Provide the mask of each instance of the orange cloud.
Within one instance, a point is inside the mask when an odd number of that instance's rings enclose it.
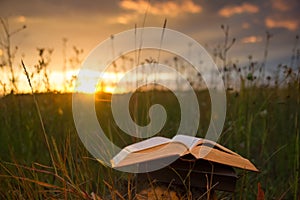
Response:
[[[140,0],[136,1],[130,0],[121,0],[119,4],[121,8],[125,9],[126,10],[131,10],[141,14],[144,13],[147,8],[148,8],[148,13],[155,15],[164,15],[170,17],[175,17],[179,15],[179,14],[188,13],[199,13],[203,10],[201,6],[196,4],[191,0],[185,0],[180,3],[177,3],[173,1],[168,1],[158,2],[150,4],[145,0]]]
[[[291,7],[290,5],[292,5],[285,0],[273,0],[271,1],[272,7],[273,9],[284,12],[287,11],[288,11],[292,8]]]
[[[250,28],[250,24],[246,22],[245,21],[242,25],[242,28],[245,29],[249,29]]]
[[[242,43],[257,43],[262,41],[262,37],[258,36],[248,36],[250,37],[246,37],[241,40]]]
[[[248,3],[243,3],[242,5],[238,6],[228,6],[223,8],[219,11],[219,15],[223,17],[230,17],[236,14],[249,13],[255,13],[259,12],[259,7],[255,5]]]
[[[269,17],[265,19],[265,25],[269,28],[285,28],[292,31],[297,29],[299,24],[298,25],[298,21],[294,20],[289,20],[279,19],[279,20],[277,19],[275,20]]]
[[[12,19],[16,22],[19,23],[23,23],[27,21],[27,18],[25,16],[21,15],[20,16],[16,16]]]
[[[110,19],[109,22],[109,23],[113,24],[117,22],[117,23],[122,24],[126,24],[130,23],[130,22],[138,17],[137,14],[126,14],[116,17]]]
[[[22,23],[26,21],[26,17],[24,16],[19,16],[18,19],[18,21]]]

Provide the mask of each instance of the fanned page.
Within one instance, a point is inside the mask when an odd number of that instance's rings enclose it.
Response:
[[[169,143],[171,140],[172,139],[161,137],[154,137],[137,143],[132,144],[122,149],[112,160],[112,165],[118,165],[119,162],[128,156],[128,154],[143,150],[149,149],[163,144]]]
[[[250,161],[235,153],[233,154],[225,152],[222,150],[217,148],[211,147],[209,147],[205,145],[198,145],[193,148],[191,152],[197,159],[202,159],[227,165],[234,167],[238,167],[238,168],[250,170],[254,171],[258,171],[258,170]]]
[[[213,141],[206,139],[201,139],[203,140],[198,140],[197,145],[196,143],[193,147],[204,145],[210,146],[230,154],[237,155],[238,155],[238,154],[223,146]]]
[[[175,158],[175,159],[179,158],[182,152],[186,151],[186,146],[180,143],[176,143],[170,142],[171,143],[167,143],[150,148],[143,150],[127,154],[126,156],[117,163],[113,161],[112,160],[112,165],[115,169],[116,168],[124,167],[138,164],[147,163],[151,165],[151,163],[153,164],[157,161],[161,159],[161,162],[171,160],[169,159]]]
[[[172,138],[172,142],[177,142],[181,143],[185,145],[187,149],[191,150],[192,148],[198,144],[203,142],[204,139],[191,136],[185,135],[177,135]]]

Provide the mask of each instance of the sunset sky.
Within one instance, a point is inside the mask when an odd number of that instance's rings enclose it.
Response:
[[[296,0],[271,0],[237,1],[229,0],[225,1],[215,0],[179,0],[175,1],[167,0],[151,0],[144,26],[163,26],[164,19],[167,18],[167,27],[181,32],[195,39],[202,45],[208,45],[209,53],[212,48],[223,42],[224,38],[223,33],[220,27],[222,23],[230,26],[230,38],[236,38],[236,43],[230,52],[229,57],[242,63],[247,62],[248,56],[253,54],[254,60],[262,61],[266,31],[269,31],[272,35],[267,66],[271,71],[273,66],[282,63],[289,64],[296,35],[300,34],[300,2]],[[27,28],[12,37],[13,45],[19,47],[16,58],[22,57],[29,66],[37,63],[38,55],[36,48],[54,48],[51,64],[51,72],[62,71],[63,61],[63,38],[67,38],[67,47],[66,58],[73,56],[72,46],[84,49],[82,57],[87,56],[90,51],[103,40],[114,34],[133,28],[136,23],[138,27],[142,27],[144,15],[149,1],[145,0],[112,0],[108,1],[100,0],[26,0],[0,0],[0,16],[8,19],[11,32],[26,24]],[[0,57],[4,51],[0,50]]]

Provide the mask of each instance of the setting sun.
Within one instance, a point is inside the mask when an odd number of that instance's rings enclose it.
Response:
[[[105,86],[103,92],[108,93],[114,93],[115,89],[115,87],[107,86]]]
[[[91,70],[87,69],[82,69],[78,74],[78,75],[74,89],[75,92],[79,92],[88,93],[90,94],[99,92],[114,93],[115,89],[114,85],[122,78],[124,74],[122,73],[107,72],[101,73],[98,71]]]

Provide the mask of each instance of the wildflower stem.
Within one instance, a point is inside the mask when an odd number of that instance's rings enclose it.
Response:
[[[31,89],[31,91],[33,98],[34,102],[38,115],[39,119],[42,129],[45,141],[48,149],[49,155],[51,159],[52,165],[54,169],[56,175],[57,175],[57,171],[53,157],[52,153],[51,152],[50,146],[47,135],[44,124],[43,120],[38,103],[38,102],[34,93],[33,86],[32,86],[30,78],[26,67],[22,59],[21,62],[21,63],[26,76],[28,82]]]

